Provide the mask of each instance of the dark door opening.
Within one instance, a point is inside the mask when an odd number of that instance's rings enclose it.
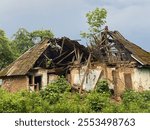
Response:
[[[132,89],[132,81],[131,74],[129,73],[125,73],[124,75],[125,85],[126,89]]]
[[[42,86],[42,76],[35,76],[35,80],[34,78],[35,83],[34,90],[37,91],[41,90]]]

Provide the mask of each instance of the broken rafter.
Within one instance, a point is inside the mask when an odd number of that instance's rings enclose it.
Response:
[[[59,56],[54,58],[53,61],[54,61],[62,56],[63,56],[68,52],[66,51],[64,52],[60,55]]]
[[[78,59],[77,50],[75,46],[74,47],[74,48],[76,60]]]
[[[111,45],[113,43],[109,43],[106,45],[99,46],[101,47],[98,49],[103,49],[109,47],[113,47],[114,45],[115,44]]]
[[[75,56],[73,56],[72,61],[73,64],[75,60]]]
[[[50,58],[46,56],[48,55],[43,54],[47,60],[52,61],[52,59],[48,59]]]
[[[83,53],[82,53],[79,60],[79,62],[80,64],[83,56]]]
[[[58,62],[55,64],[59,64],[60,63],[69,56],[75,52],[75,50],[74,50],[71,52],[63,58]]]
[[[88,59],[86,67],[85,72],[83,76],[83,78],[81,82],[79,93],[81,94],[82,90],[83,90],[83,86],[85,79],[86,75],[87,77],[88,71],[88,70],[91,58],[91,54],[90,52]]]
[[[63,50],[65,39],[66,38],[63,38],[61,47],[60,51],[60,55],[61,55]]]
[[[81,58],[79,49],[77,49],[77,58],[78,64],[80,64],[80,60]]]

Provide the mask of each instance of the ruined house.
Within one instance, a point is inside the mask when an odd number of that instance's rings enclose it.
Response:
[[[77,41],[71,40],[65,37],[64,37],[60,39],[49,39],[45,40],[38,44],[37,44],[30,49],[22,55],[15,61],[12,63],[7,67],[0,72],[0,77],[2,80],[2,87],[6,89],[11,92],[15,92],[20,90],[22,89],[26,89],[32,91],[37,91],[44,88],[46,85],[56,80],[59,75],[63,75],[68,78],[69,82],[71,80],[70,71],[71,73],[71,68],[73,68],[73,66],[79,67],[80,65],[86,61],[89,55],[87,48],[82,45],[80,45]]]
[[[0,77],[3,81],[2,82],[2,87],[5,88],[11,92],[15,92],[22,89],[26,89],[32,91],[37,91],[41,89],[44,89],[46,85],[52,82],[57,79],[59,75],[64,75],[70,83],[72,87],[77,89],[81,92],[83,90],[91,90],[95,88],[96,84],[99,80],[106,79],[109,83],[109,87],[114,90],[116,96],[120,96],[121,93],[126,89],[133,89],[139,91],[150,90],[150,54],[138,46],[125,39],[118,31],[110,31],[106,28],[101,34],[99,40],[95,39],[96,45],[90,45],[90,47],[85,47],[81,45],[76,41],[64,37],[60,39],[47,39],[36,45],[26,52],[15,61],[7,67],[0,72]]]
[[[150,90],[150,53],[144,50],[138,46],[124,38],[118,31],[109,31],[107,27],[106,27],[104,31],[101,34],[100,39],[96,41],[96,46],[91,46],[90,48],[93,53],[97,58],[99,62],[98,66],[101,66],[104,73],[104,77],[109,83],[110,87],[114,90],[116,95],[120,95],[125,89],[132,89],[137,91]]]

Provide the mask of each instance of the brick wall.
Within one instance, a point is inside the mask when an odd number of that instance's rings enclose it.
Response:
[[[16,76],[14,77],[6,77],[2,79],[2,88],[3,88],[9,91],[10,92],[16,92],[22,90],[27,90],[28,88],[28,77],[26,76]]]

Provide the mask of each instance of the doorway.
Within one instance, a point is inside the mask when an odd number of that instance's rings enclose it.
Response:
[[[125,73],[124,75],[125,85],[126,89],[132,89],[132,82],[131,73]]]
[[[34,85],[35,83],[34,90],[37,91],[41,90],[42,86],[42,76],[35,76],[34,79],[34,83],[35,81]]]

